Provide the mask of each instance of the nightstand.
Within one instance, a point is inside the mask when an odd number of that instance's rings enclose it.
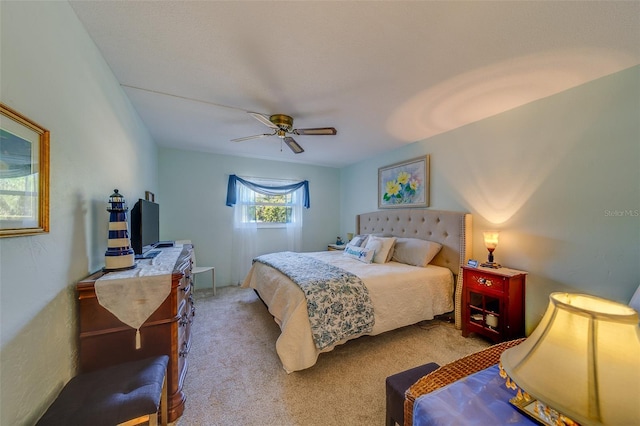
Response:
[[[346,244],[339,245],[335,244],[329,244],[327,248],[328,251],[339,250],[344,250],[346,246]]]
[[[463,266],[462,336],[467,337],[471,331],[485,336],[496,342],[501,342],[525,336],[525,284],[526,272],[507,268],[500,268],[496,269],[481,267],[476,268]]]

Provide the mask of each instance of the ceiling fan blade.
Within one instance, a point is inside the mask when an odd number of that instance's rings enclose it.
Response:
[[[294,129],[292,133],[299,135],[337,135],[337,130],[332,127],[326,127],[324,128],[314,128],[298,129]]]
[[[244,137],[239,138],[231,139],[232,142],[240,142],[248,140],[260,138],[269,136],[273,136],[275,133],[273,134],[266,134],[256,135]]]
[[[305,151],[304,150],[292,137],[285,137],[283,139],[285,143],[294,153],[295,154],[299,154]]]
[[[269,118],[259,113],[252,112],[248,112],[251,116],[265,125],[271,128],[278,129],[278,126],[277,126],[270,121]]]

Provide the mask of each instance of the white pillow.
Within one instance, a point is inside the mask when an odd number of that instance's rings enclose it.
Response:
[[[353,258],[360,261],[364,263],[372,263],[373,258],[376,251],[365,248],[356,246],[349,244],[347,244],[343,252],[343,255]]]
[[[442,247],[442,245],[435,242],[411,238],[398,238],[395,244],[392,260],[398,262],[415,266],[424,267],[428,265],[434,257],[438,254]]]
[[[370,235],[367,241],[365,248],[375,250],[375,254],[373,260],[374,263],[386,263],[395,243],[396,239],[395,237],[386,238]]]
[[[348,242],[353,246],[361,247],[365,246],[368,237],[368,233],[364,235],[357,235],[353,237],[351,241]]]

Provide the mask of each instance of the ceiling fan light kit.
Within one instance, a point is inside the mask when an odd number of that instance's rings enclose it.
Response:
[[[274,114],[268,117],[262,114],[253,112],[248,112],[252,117],[274,130],[272,134],[264,134],[232,139],[233,142],[240,142],[252,139],[268,136],[277,136],[282,139],[288,147],[292,150],[295,155],[305,151],[292,137],[286,135],[291,134],[308,136],[321,135],[337,135],[336,129],[332,127],[315,128],[297,129],[293,128],[293,117],[283,114]]]
[[[293,128],[293,118],[289,116],[282,114],[274,114],[269,117],[269,121],[275,126],[280,129],[285,130],[288,132],[291,132]]]

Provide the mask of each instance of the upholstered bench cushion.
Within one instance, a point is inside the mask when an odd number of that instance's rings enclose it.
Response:
[[[406,390],[418,380],[425,375],[439,368],[439,365],[435,363],[428,363],[393,375],[386,378],[386,422],[387,426],[393,426],[395,422],[403,426],[404,420],[404,402]]]
[[[78,375],[70,380],[42,418],[38,421],[37,425],[98,425],[112,426],[157,411],[160,404],[163,383],[167,368],[168,356],[161,356],[117,365],[93,372]]]

